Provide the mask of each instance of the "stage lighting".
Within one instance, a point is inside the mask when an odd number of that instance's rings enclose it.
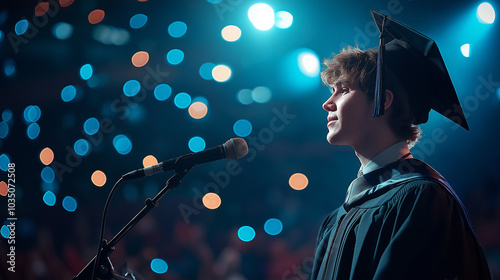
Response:
[[[281,29],[285,29],[289,28],[292,24],[293,20],[293,16],[288,12],[284,11],[278,11],[280,12],[276,12],[276,16],[275,23],[276,27],[280,28]]]
[[[258,3],[251,6],[248,11],[248,16],[250,20],[256,29],[264,31],[272,28],[275,22],[274,13],[272,7],[266,4],[262,3]]]
[[[478,20],[482,23],[487,24],[491,24],[494,22],[495,18],[495,12],[493,7],[490,3],[486,2],[484,2],[478,6],[476,15],[477,15]]]
[[[298,56],[298,62],[299,68],[303,74],[309,77],[316,77],[319,75],[320,71],[320,64],[318,56],[312,52],[305,50],[307,51],[302,51]]]
[[[465,44],[460,47],[462,53],[464,57],[469,57],[470,53],[470,44]]]

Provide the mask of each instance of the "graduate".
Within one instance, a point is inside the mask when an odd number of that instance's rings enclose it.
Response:
[[[381,34],[379,48],[363,51],[356,47],[347,47],[331,59],[325,60],[321,77],[332,93],[323,105],[323,109],[327,111],[328,142],[333,145],[351,145],[361,163],[358,176],[348,187],[345,202],[326,217],[320,228],[317,240],[315,259],[311,279],[374,279],[378,280],[401,279],[491,279],[486,259],[473,230],[465,208],[447,181],[433,168],[412,156],[410,149],[420,137],[420,130],[417,125],[427,122],[429,111],[433,109],[465,129],[470,130],[445,65],[435,42],[426,36],[385,15],[372,11],[372,15]]]

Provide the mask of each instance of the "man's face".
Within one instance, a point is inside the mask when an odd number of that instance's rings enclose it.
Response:
[[[370,102],[366,94],[357,84],[346,79],[339,79],[330,89],[332,95],[325,102],[322,107],[328,112],[327,121],[328,132],[327,139],[330,144],[337,145],[347,145],[356,146],[363,143],[370,134],[372,128],[371,123],[373,120],[372,114],[373,110],[373,102]]]

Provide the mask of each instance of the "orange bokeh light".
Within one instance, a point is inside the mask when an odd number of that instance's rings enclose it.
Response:
[[[40,158],[41,162],[45,165],[50,165],[54,159],[54,154],[52,150],[50,148],[46,147],[40,153]]]
[[[61,7],[66,7],[71,5],[72,3],[73,5],[74,0],[60,0],[59,2]]]
[[[206,105],[204,103],[200,102],[193,102],[189,107],[188,111],[190,116],[196,119],[200,119],[206,116],[208,109]]]
[[[88,19],[91,24],[96,24],[100,22],[104,19],[105,13],[103,10],[97,9],[95,10],[94,10],[88,15]]]
[[[136,52],[132,57],[132,64],[136,67],[141,67],[147,64],[149,60],[149,55],[147,52],[143,51],[138,51],[140,52]]]
[[[2,196],[6,196],[8,192],[8,187],[7,183],[3,182],[5,181],[0,181],[0,195]]]
[[[35,15],[39,17],[39,16],[43,16],[48,11],[49,7],[49,3],[47,2],[40,2],[35,8]]]
[[[306,188],[308,184],[308,179],[304,174],[300,173],[296,173],[289,177],[289,184],[292,189],[298,190],[302,190]]]
[[[158,164],[158,160],[153,156],[151,155],[146,156],[143,160],[143,166],[146,167]]]
[[[97,170],[92,174],[91,179],[93,184],[99,187],[101,187],[106,183],[107,179],[105,173],[99,170]]]
[[[218,194],[212,193],[207,193],[202,199],[204,206],[209,209],[217,209],[221,204],[221,199]]]

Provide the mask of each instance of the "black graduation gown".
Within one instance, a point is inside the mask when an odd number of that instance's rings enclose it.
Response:
[[[491,279],[489,269],[483,252],[478,242],[462,203],[443,177],[428,165],[418,159],[404,159],[364,175],[353,181],[348,201],[328,215],[321,226],[316,245],[316,252],[311,279],[385,279]]]

